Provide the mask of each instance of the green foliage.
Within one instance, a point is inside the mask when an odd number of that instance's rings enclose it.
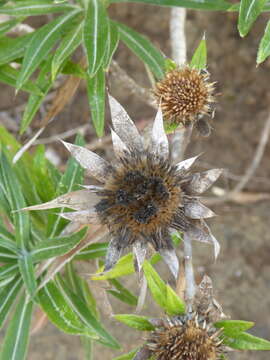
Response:
[[[205,69],[207,64],[207,50],[205,36],[204,36],[199,45],[195,51],[191,60],[190,65],[191,67],[196,69],[199,70]]]
[[[113,316],[119,321],[125,324],[130,327],[134,328],[141,331],[151,331],[155,329],[155,328],[149,321],[146,316],[141,316],[130,314],[119,314]]]

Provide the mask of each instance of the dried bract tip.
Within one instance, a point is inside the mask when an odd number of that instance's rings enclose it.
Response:
[[[162,325],[156,328],[151,334],[145,347],[149,350],[156,360],[166,360],[171,359],[180,360],[216,360],[220,359],[221,355],[224,351],[224,347],[220,339],[221,331],[218,331],[201,316],[192,313],[192,316],[186,316],[176,317],[164,320]]]
[[[192,123],[196,125],[200,133],[205,136],[208,136],[210,132],[210,127],[207,122],[201,119],[203,115],[210,115],[213,111],[212,106],[215,100],[213,95],[214,89],[214,83],[209,82],[209,76],[208,72],[191,68],[187,66],[168,71],[164,79],[157,83],[154,93],[158,104],[161,103],[163,113],[168,124],[182,124],[186,127]]]

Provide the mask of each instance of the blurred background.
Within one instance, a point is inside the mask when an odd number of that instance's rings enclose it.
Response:
[[[187,156],[192,156],[204,152],[197,165],[202,169],[221,167],[226,169],[223,177],[213,189],[217,193],[231,189],[239,182],[253,158],[265,121],[270,115],[270,64],[269,59],[256,69],[256,56],[258,44],[267,20],[265,14],[261,15],[246,38],[241,39],[237,30],[237,14],[194,11],[188,10],[186,24],[188,59],[190,59],[205,31],[208,51],[208,67],[212,81],[217,81],[217,105],[215,118],[212,123],[213,129],[210,138],[200,138],[195,131],[187,151]],[[269,141],[259,167],[239,196],[232,201],[213,202],[212,208],[219,215],[210,221],[212,230],[221,245],[221,252],[216,264],[213,258],[212,249],[207,245],[194,243],[194,259],[197,282],[206,274],[212,278],[216,298],[223,307],[224,313],[234,319],[250,320],[257,323],[251,332],[255,335],[270,339],[270,290],[270,233],[269,229],[270,209],[270,143]],[[68,153],[52,138],[76,127],[76,131],[82,131],[91,147],[104,156],[110,157],[111,145],[108,137],[110,121],[108,116],[105,137],[98,142],[89,119],[88,101],[84,83],[81,84],[73,99],[47,128],[38,141],[46,143],[48,155],[59,167],[64,167]],[[169,36],[170,9],[139,4],[113,4],[110,8],[111,16],[146,35],[167,55],[171,55]],[[28,360],[81,360],[82,354],[79,339],[60,333],[52,324],[47,324],[38,332],[32,336]],[[127,91],[124,85],[108,74],[108,85],[112,94],[122,103],[139,127],[143,128],[152,122],[155,111]],[[1,84],[0,109],[0,122],[15,134],[17,133],[20,113],[26,101],[25,93],[15,96],[14,89]],[[122,43],[113,58],[143,87],[151,87],[143,65]],[[106,325],[125,347],[123,351],[127,352],[142,342],[141,334],[109,319],[104,315]],[[95,346],[94,360],[108,360],[119,354],[103,347]],[[111,299],[114,313],[124,313],[131,310],[115,299]],[[229,358],[235,360],[246,360],[254,358],[252,352],[229,354]],[[153,308],[149,296],[144,313],[159,316],[159,309]],[[30,18],[29,23],[35,27],[47,22],[45,17]],[[256,352],[256,360],[269,360],[269,352]],[[24,140],[31,138],[31,132],[38,130],[39,122],[37,118]],[[127,286],[136,288],[135,278],[127,278]],[[84,271],[90,272],[90,265],[83,264]],[[167,269],[160,269],[164,274],[168,277]],[[74,135],[66,139],[73,142]]]

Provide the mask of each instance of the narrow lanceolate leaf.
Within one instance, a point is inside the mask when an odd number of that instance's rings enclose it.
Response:
[[[16,254],[18,253],[19,249],[16,245],[14,235],[9,232],[2,226],[0,224],[0,246],[5,248],[15,253]]]
[[[138,351],[138,348],[135,349],[130,352],[123,355],[118,356],[112,359],[115,360],[130,360],[134,359],[134,357]]]
[[[134,328],[141,331],[153,331],[155,328],[150,322],[147,317],[130,314],[116,314],[118,315],[114,315],[114,318],[130,327]]]
[[[107,47],[103,61],[103,67],[105,71],[107,71],[110,65],[110,63],[115,52],[118,46],[119,40],[119,34],[117,26],[112,22],[110,22],[109,25],[108,38],[108,42]]]
[[[260,43],[257,55],[257,64],[259,64],[263,62],[270,54],[270,20],[269,20],[265,29],[265,31]]]
[[[241,0],[239,12],[238,24],[238,28],[239,32],[242,37],[246,36],[250,29],[252,25],[263,10],[266,0]]]
[[[219,329],[222,328],[223,330],[224,335],[231,337],[234,337],[245,331],[249,329],[254,326],[254,322],[245,321],[241,320],[223,320],[215,323],[214,326]]]
[[[30,33],[16,38],[14,39],[10,37],[4,37],[0,38],[0,50],[1,48],[0,57],[0,65],[8,63],[22,56],[23,55],[28,44],[34,33]]]
[[[192,58],[190,65],[191,67],[199,70],[204,69],[206,68],[207,62],[207,50],[205,37],[203,37]]]
[[[51,64],[51,59],[49,58],[45,63],[42,68],[40,72],[36,81],[36,85],[42,90],[43,95],[40,96],[32,94],[29,98],[22,117],[20,130],[20,134],[23,134],[24,132],[31,123],[40,106],[51,87],[53,82],[47,79],[47,74],[50,68]]]
[[[220,11],[228,10],[231,6],[231,5],[228,1],[220,0],[110,0],[111,3],[124,2],[135,2],[155,5],[162,6],[171,6],[176,7],[178,6],[191,9],[205,10]]]
[[[114,286],[115,290],[107,290],[107,292],[111,294],[117,298],[121,301],[126,303],[132,306],[136,306],[137,304],[137,297],[135,296],[118,281],[119,280],[114,279],[110,279],[109,282],[110,284]]]
[[[0,82],[2,82],[9,85],[15,87],[16,83],[19,73],[20,72],[9,65],[7,64],[5,65],[0,66]],[[41,89],[38,88],[38,86],[29,80],[22,86],[22,88],[21,89],[27,92],[37,95],[41,96],[43,95]]]
[[[87,231],[87,228],[85,228],[70,236],[64,237],[58,237],[49,239],[37,244],[31,252],[33,260],[33,262],[37,262],[51,258],[57,257],[65,254],[74,248],[84,237]]]
[[[152,44],[148,39],[132,29],[124,25],[119,23],[115,23],[118,27],[120,38],[130,49],[133,52],[149,67],[152,72],[156,77],[156,78],[160,79],[164,77],[165,63],[165,59],[161,52],[156,48]]]
[[[105,54],[107,43],[109,26],[108,19],[105,6],[103,1],[97,0],[88,0],[88,8],[86,13],[86,17],[84,23],[83,37],[84,45],[86,52],[88,63],[88,74],[91,76],[95,75],[95,74],[102,64],[103,58]]]
[[[59,69],[64,62],[76,49],[80,44],[82,40],[82,23],[75,28],[72,28],[70,32],[62,39],[61,43],[55,52],[52,62],[52,79],[54,80],[57,74]]]
[[[26,357],[29,338],[30,327],[31,321],[32,316],[33,304],[25,294],[23,294],[18,304],[17,305],[16,310],[10,322],[5,336],[0,355],[0,360],[24,360]]]
[[[107,241],[106,243],[98,243],[92,244],[87,247],[78,253],[78,255],[76,255],[74,259],[77,260],[87,260],[105,256],[107,251],[108,245]]]
[[[56,196],[70,192],[70,191],[79,189],[79,184],[83,183],[84,170],[76,160],[71,156],[68,161],[65,173],[62,176],[58,184],[56,192]],[[58,215],[58,211],[55,211],[56,214],[50,214],[49,216],[48,227],[47,231],[49,237],[54,237],[59,234],[64,227],[67,223],[67,221],[63,219]],[[84,142],[83,138],[79,135],[76,137],[75,144],[78,145],[83,146]],[[59,212],[60,214],[64,212],[63,207]]]
[[[96,132],[99,137],[103,136],[104,130],[105,105],[105,73],[102,67],[96,72],[94,77],[88,76],[87,81],[88,99],[90,106],[91,116]]]
[[[0,36],[2,36],[7,32],[9,31],[18,24],[22,22],[24,19],[24,17],[21,17],[14,19],[3,22],[0,23]]]
[[[31,254],[32,253],[23,252],[23,253],[19,259],[18,262],[19,267],[22,278],[23,278],[24,284],[28,292],[31,297],[34,297],[35,294],[37,289],[37,283],[36,281],[34,268],[33,261]]]
[[[87,330],[84,324],[80,320],[73,310],[66,302],[64,297],[58,288],[52,280],[44,287],[39,291],[39,298],[40,304],[43,310],[47,315],[51,322],[57,326],[61,330],[65,332],[70,334],[81,335],[89,335]]]
[[[45,15],[51,13],[65,12],[70,11],[76,9],[76,7],[69,4],[53,4],[52,2],[44,0],[34,0],[30,1],[19,1],[19,3],[15,5],[8,5],[0,8],[0,14],[5,14],[13,16],[24,16]]]
[[[9,202],[10,207],[13,212],[12,215],[14,223],[17,244],[22,248],[25,248],[28,242],[29,242],[30,226],[29,214],[18,211],[26,205],[23,197],[21,188],[16,178],[16,174],[10,165],[6,157],[2,151],[0,158],[0,183],[2,183],[3,189]]]
[[[185,313],[185,304],[178,296],[174,291],[169,285],[166,285],[167,293],[167,298],[166,305],[167,309],[166,310],[167,314],[171,316],[178,315]]]
[[[92,277],[92,280],[104,280],[117,278],[126,275],[128,275],[134,272],[134,268],[133,255],[134,254],[130,253],[126,255],[120,258],[120,259],[114,267],[109,271],[104,274],[102,272],[100,275],[98,274]]]
[[[62,31],[63,31],[70,26],[70,22],[79,14],[79,10],[75,10],[55,19],[48,24],[45,25],[35,32],[27,48],[23,61],[19,76],[16,85],[17,89],[20,89],[25,82],[26,82],[42,61],[48,54],[57,41],[61,37]]]
[[[11,264],[1,265],[0,268],[0,280],[2,280],[8,278],[14,278],[19,273],[18,269],[18,265],[17,263],[13,263]]]
[[[143,265],[144,274],[146,278],[148,286],[154,299],[162,308],[166,310],[167,308],[167,289],[166,285],[155,270],[148,261],[145,261]]]
[[[270,341],[252,335],[247,333],[241,333],[233,338],[226,337],[223,341],[224,344],[234,349],[243,350],[270,350]]]
[[[117,341],[104,329],[102,325],[95,317],[89,308],[83,300],[79,297],[69,288],[61,277],[57,277],[57,283],[61,292],[65,299],[67,304],[71,307],[76,314],[89,330],[91,332],[96,334],[95,338],[101,342],[102,344],[115,349],[119,349],[120,347]]]
[[[22,286],[22,281],[21,279],[17,277],[17,278],[7,285],[4,288],[0,293],[0,327],[1,329],[7,317],[12,306],[16,299],[17,295],[19,291]]]

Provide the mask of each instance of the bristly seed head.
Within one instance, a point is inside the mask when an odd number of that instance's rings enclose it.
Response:
[[[146,346],[149,349],[156,360],[218,360],[224,351],[224,347],[219,337],[221,332],[215,329],[212,324],[206,324],[205,319],[194,314],[191,319],[187,316],[177,317],[165,320],[163,320],[163,325],[158,327],[151,335]]]
[[[209,76],[208,72],[191,68],[187,66],[168,71],[164,79],[157,83],[154,93],[158,103],[161,103],[162,110],[166,121],[170,124],[171,123],[179,124],[182,123],[185,127],[191,123],[195,123],[204,115],[212,113],[212,105],[214,101],[213,90],[214,92],[214,83],[208,82]]]
[[[125,227],[129,236],[128,243],[132,244],[139,236],[150,237],[160,230],[166,230],[170,225],[181,203],[181,195],[180,178],[176,166],[171,165],[168,161],[156,158],[146,151],[140,152],[133,152],[132,156],[128,155],[121,158],[118,165],[114,167],[114,171],[105,183],[103,191],[98,193],[101,197],[100,202],[96,205],[96,209],[103,223],[107,225],[114,235],[121,233],[121,228]]]

